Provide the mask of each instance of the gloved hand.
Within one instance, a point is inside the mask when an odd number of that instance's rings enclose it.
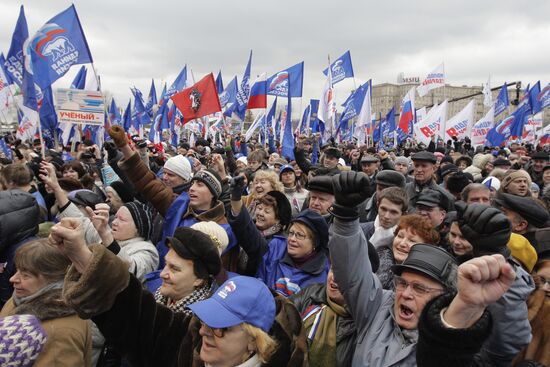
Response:
[[[331,213],[338,218],[345,220],[353,220],[359,217],[357,206],[367,199],[370,193],[368,178],[363,172],[345,171],[337,175],[333,176],[332,180],[333,190],[335,197],[335,203],[331,209]]]
[[[245,187],[244,176],[237,176],[233,178],[232,178],[230,182],[230,190],[231,200],[234,201],[240,201]]]
[[[108,131],[109,135],[112,139],[115,144],[118,148],[121,148],[127,145],[127,139],[126,134],[124,130],[121,126],[117,125],[113,125]]]
[[[107,159],[110,160],[115,158],[117,154],[117,148],[114,142],[110,141],[108,141],[104,143],[104,147],[107,152]]]
[[[482,204],[471,204],[467,205],[463,202],[456,202],[455,206],[457,210],[457,219],[459,227],[465,239],[468,240],[473,247],[474,256],[478,256],[492,254],[500,254],[507,256],[509,253],[507,246],[511,233],[511,224],[507,217],[499,210],[493,207]]]

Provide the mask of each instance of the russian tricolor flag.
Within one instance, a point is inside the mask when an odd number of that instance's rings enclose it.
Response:
[[[252,86],[250,90],[250,94],[247,106],[247,109],[267,108],[267,84],[265,78],[265,73],[260,75],[257,79]]]
[[[410,123],[414,121],[414,105],[415,89],[413,86],[409,91],[404,97],[401,104],[401,108],[399,122],[398,126],[405,134],[409,134],[409,129]]]

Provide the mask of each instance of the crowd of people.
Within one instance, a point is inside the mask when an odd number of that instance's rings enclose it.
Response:
[[[101,147],[86,139],[71,146],[42,150],[41,140],[22,142],[7,134],[3,139],[11,154],[0,157],[0,366],[240,366],[550,366],[550,147],[509,142],[505,147],[471,147],[468,141],[431,142],[427,147],[409,142],[388,151],[351,142],[338,144],[332,139],[323,143],[318,136],[296,136],[293,158],[283,156],[279,147],[227,134],[222,144],[199,138],[192,145],[185,139],[177,146],[155,145],[116,126],[109,128],[110,139]]]

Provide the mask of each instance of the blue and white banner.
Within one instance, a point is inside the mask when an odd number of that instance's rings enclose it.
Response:
[[[290,87],[290,97],[302,97],[303,75],[304,61],[297,64],[273,75],[266,80],[267,88],[267,94],[276,96],[287,97],[289,96],[289,85]]]

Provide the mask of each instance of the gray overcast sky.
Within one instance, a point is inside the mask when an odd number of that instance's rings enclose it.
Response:
[[[305,64],[303,109],[307,104],[306,98],[320,98],[324,82],[321,71],[326,67],[328,54],[335,58],[350,49],[357,83],[373,78],[373,83],[395,82],[398,72],[422,78],[444,60],[448,83],[455,85],[481,85],[490,75],[493,87],[507,81],[535,82],[540,79],[543,85],[550,81],[550,2],[545,0],[519,1],[427,1],[368,1],[352,0],[324,1],[302,0],[256,1],[252,0],[148,1],[110,0],[75,1],[76,6],[104,89],[113,92],[119,105],[125,106],[130,95],[129,87],[135,85],[147,95],[151,78],[155,79],[158,94],[161,80],[171,83],[186,62],[193,69],[196,80],[209,72],[216,73],[221,68],[226,85],[235,74],[241,78],[247,60],[249,49],[253,49],[252,76],[265,72],[269,75],[303,60]],[[31,0],[25,1],[3,0],[0,4],[0,51],[7,53],[20,6],[24,5],[31,35],[49,19],[69,6],[70,1],[54,0]],[[336,85],[338,100],[343,101],[353,84],[350,80]],[[77,70],[76,66],[54,86],[64,87],[69,84]]]

